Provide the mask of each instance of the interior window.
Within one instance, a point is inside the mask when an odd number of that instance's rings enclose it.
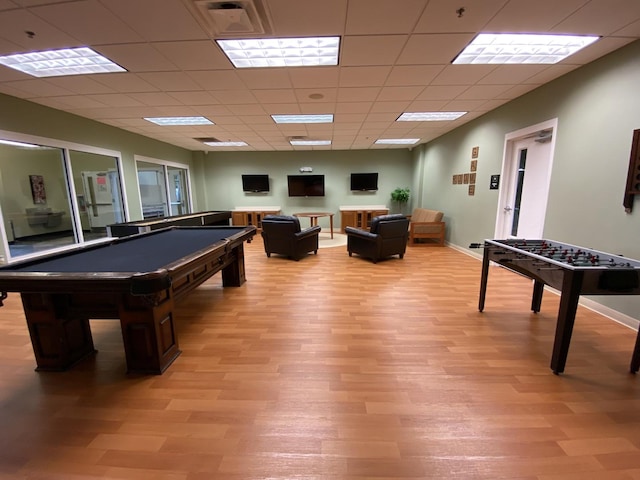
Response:
[[[143,219],[167,216],[183,215],[191,212],[188,168],[185,166],[167,163],[136,160]]]
[[[2,221],[1,263],[7,263],[13,259],[66,247],[106,236],[106,224],[124,221],[125,217],[121,180],[119,172],[119,157],[97,153],[89,153],[93,148],[87,146],[87,152],[77,149],[71,150],[54,140],[26,137],[29,141],[18,140],[5,132],[0,132],[0,206]],[[87,174],[93,175],[93,186],[86,180]],[[96,177],[95,173],[106,175],[102,178]],[[90,197],[92,187],[94,196]]]

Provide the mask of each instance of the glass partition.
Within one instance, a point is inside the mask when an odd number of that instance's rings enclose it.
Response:
[[[181,215],[189,213],[190,211],[188,200],[187,173],[185,169],[174,167],[168,167],[167,169],[169,182],[170,204],[171,210],[171,215]]]
[[[76,243],[73,226],[73,218],[64,167],[64,149],[25,143],[21,145],[0,144],[0,170],[2,174],[2,186],[0,190],[0,203],[2,207],[4,226],[9,247],[9,252],[5,252],[5,257],[14,257]]]
[[[166,183],[163,166],[147,162],[137,161],[138,177],[138,181],[142,206],[143,219],[169,216]]]
[[[142,160],[137,157],[136,161],[143,219],[167,216],[183,215],[191,212],[191,206],[188,168],[186,166],[150,159]]]
[[[120,174],[120,158],[118,153],[91,147],[7,132],[0,131],[0,209],[2,241],[0,247],[0,263],[7,263],[13,259],[67,247],[106,236],[106,225],[126,221],[124,191]]]

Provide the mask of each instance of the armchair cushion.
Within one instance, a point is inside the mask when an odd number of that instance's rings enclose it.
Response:
[[[411,215],[411,220],[409,230],[409,240],[412,245],[419,239],[435,239],[439,245],[444,245],[446,229],[446,224],[443,220],[443,212],[439,211],[421,208],[416,208]]]
[[[262,230],[261,235],[263,236],[265,252],[269,258],[273,253],[290,257],[297,261],[308,253],[312,251],[317,254],[319,240],[318,239],[321,228],[320,226],[315,226],[302,230],[298,218],[294,216],[280,215],[266,215],[262,221]]]
[[[384,215],[372,218],[370,231],[363,230],[352,227],[345,227],[345,232],[347,235],[347,249],[350,256],[354,253],[364,257],[372,259],[374,263],[381,259],[398,254],[402,259],[406,250],[408,234],[409,219],[403,215],[395,214],[393,215]]]

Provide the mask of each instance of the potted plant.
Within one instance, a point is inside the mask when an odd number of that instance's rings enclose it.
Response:
[[[404,188],[399,187],[391,192],[391,197],[392,201],[397,203],[399,207],[400,213],[404,213],[404,210],[408,202],[410,195],[410,190],[408,187]]]

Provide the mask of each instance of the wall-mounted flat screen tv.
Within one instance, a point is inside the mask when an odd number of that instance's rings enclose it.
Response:
[[[269,183],[269,178],[267,174],[242,174],[242,187],[244,192],[250,192],[254,193],[261,192],[269,192],[270,188]]]
[[[288,175],[288,193],[290,197],[301,197],[324,196],[325,192],[324,183],[324,175]]]
[[[374,191],[378,190],[378,172],[374,173],[351,173],[350,182],[350,189],[353,191]]]

